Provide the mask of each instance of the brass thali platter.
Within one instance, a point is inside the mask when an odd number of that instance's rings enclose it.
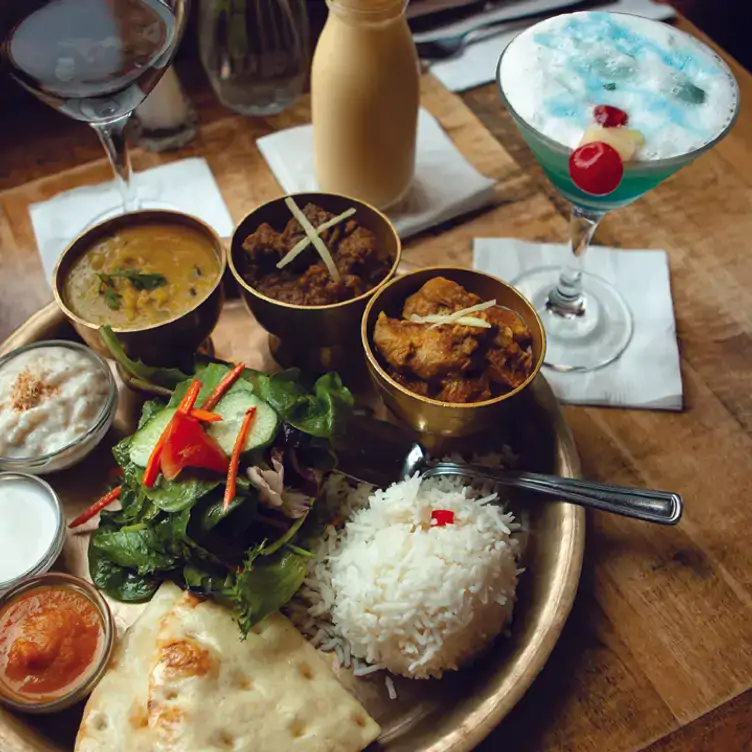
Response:
[[[585,538],[585,511],[569,504],[533,502],[524,505],[524,516],[530,532],[510,636],[501,638],[471,667],[437,681],[395,680],[398,700],[389,700],[380,674],[360,680],[340,672],[340,678],[384,729],[380,739],[368,752],[468,752],[476,747],[516,704],[545,664],[571,609],[579,581]],[[519,417],[500,429],[504,442],[519,456],[522,468],[579,477],[579,460],[574,442],[547,381],[539,375],[524,400],[520,400]],[[139,396],[119,382],[120,402],[111,436],[79,466],[47,477],[62,499],[67,518],[71,519],[100,496],[108,482],[108,470],[114,465],[109,450],[118,438],[134,430],[141,402]],[[66,752],[71,751],[83,708],[79,706],[54,716],[20,717],[0,708],[0,751],[5,752]],[[266,333],[252,320],[239,300],[227,301],[212,339],[216,356],[263,370],[275,370]],[[78,339],[54,303],[37,312],[0,346],[0,356],[22,345],[46,339]],[[88,578],[86,552],[88,535],[68,532],[61,559],[54,567]],[[120,633],[137,618],[144,606],[110,602]]]

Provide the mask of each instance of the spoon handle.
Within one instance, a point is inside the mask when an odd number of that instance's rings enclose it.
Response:
[[[676,525],[682,516],[683,504],[681,496],[675,493],[626,487],[528,472],[518,472],[475,467],[446,462],[442,462],[424,471],[424,477],[447,475],[461,475],[526,490],[561,501],[566,501],[583,506],[659,524]]]

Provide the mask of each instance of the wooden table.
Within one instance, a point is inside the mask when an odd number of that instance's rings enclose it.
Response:
[[[668,250],[681,350],[686,409],[680,414],[574,407],[566,409],[588,476],[614,482],[677,490],[685,496],[686,516],[676,529],[664,529],[600,514],[591,515],[584,573],[573,613],[545,670],[513,713],[481,749],[521,752],[739,752],[752,749],[752,515],[750,471],[752,444],[752,76],[735,65],[742,92],[742,112],[738,125],[722,144],[627,209],[616,211],[604,221],[597,240],[610,245]],[[472,237],[504,234],[543,242],[566,239],[566,208],[540,171],[489,84],[456,98],[428,76],[424,81],[424,102],[479,170],[499,180],[498,198],[490,209],[446,227],[436,228],[405,244],[408,266],[450,261],[470,265]],[[26,206],[75,185],[100,182],[110,176],[97,141],[89,130],[39,106],[14,124],[3,118],[0,141],[0,339],[51,298],[38,258]],[[258,136],[308,119],[307,103],[270,120],[235,118],[217,105],[205,82],[199,78],[189,89],[202,117],[199,138],[181,153],[162,156],[137,151],[134,160],[137,170],[195,153],[207,157],[234,219],[279,192],[254,144]]]

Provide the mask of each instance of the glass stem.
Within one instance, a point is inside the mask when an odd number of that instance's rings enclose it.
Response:
[[[586,308],[586,299],[582,292],[582,277],[581,258],[589,246],[598,224],[603,217],[604,212],[587,211],[573,206],[570,219],[570,241],[573,257],[561,272],[557,286],[549,294],[546,305],[549,311],[562,317],[569,318],[584,315]]]
[[[139,204],[133,180],[133,175],[125,133],[125,127],[129,118],[129,114],[119,119],[108,123],[91,123],[96,132],[106,152],[115,175],[115,180],[121,195],[124,213],[135,211],[139,208]]]

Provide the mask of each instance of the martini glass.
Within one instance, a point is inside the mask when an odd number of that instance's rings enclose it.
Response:
[[[738,86],[728,66],[713,52],[691,36],[664,24],[621,14],[598,12],[599,18],[609,17],[627,24],[647,24],[661,27],[661,32],[679,40],[684,47],[712,60],[718,70],[727,74],[729,87],[733,90],[733,106],[724,125],[718,133],[697,148],[668,158],[625,162],[623,178],[616,189],[606,195],[594,195],[581,190],[570,177],[569,164],[573,149],[554,140],[529,122],[516,111],[503,85],[503,70],[518,37],[510,43],[498,62],[497,77],[501,98],[537,160],[557,190],[571,203],[570,232],[571,259],[564,268],[550,266],[533,268],[511,281],[532,303],[541,316],[547,335],[546,365],[559,371],[591,371],[611,363],[621,355],[629,344],[633,330],[633,317],[628,305],[620,293],[607,280],[582,270],[581,259],[588,248],[598,224],[608,211],[626,206],[687,165],[722,139],[733,125],[738,114],[739,98]],[[584,12],[569,15],[575,17],[595,16],[596,12]],[[548,31],[549,41],[557,32]],[[532,27],[526,33],[535,33],[536,27]],[[590,110],[600,102],[592,102]],[[571,106],[577,107],[573,96]]]
[[[122,202],[89,220],[88,226],[110,217],[140,209],[171,208],[168,204],[155,201],[140,201],[135,188],[124,129],[132,113],[156,85],[171,62],[185,27],[190,0],[26,0],[10,4],[1,31],[3,65],[19,83],[43,101],[71,118],[88,123],[99,137],[113,169]]]

